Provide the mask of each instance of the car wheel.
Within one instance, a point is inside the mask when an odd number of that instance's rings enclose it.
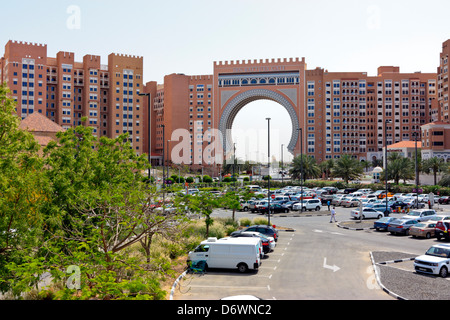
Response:
[[[285,209],[284,212],[287,213],[289,212],[289,209]]]
[[[428,232],[426,235],[426,239],[430,239],[431,238],[431,234]]]
[[[441,240],[441,236],[438,235],[437,238],[438,242],[439,241]]]
[[[377,218],[380,219],[383,217],[381,214],[380,215],[379,214]]]
[[[318,205],[316,208],[316,211],[320,211],[320,207]]]
[[[245,207],[244,210],[246,212],[249,210],[248,207]]]
[[[405,230],[405,235],[408,236],[409,234],[409,230]]]
[[[442,278],[446,278],[448,274],[448,269],[444,266],[440,269],[439,273],[439,277],[440,275]]]
[[[362,220],[366,219],[365,218],[365,215],[362,215]]]
[[[248,268],[248,266],[244,263],[240,263],[238,266],[238,270],[240,273],[244,273],[247,272]]]

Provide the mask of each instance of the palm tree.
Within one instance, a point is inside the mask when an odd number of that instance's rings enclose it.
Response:
[[[334,161],[331,159],[329,159],[329,160],[321,162],[319,165],[320,168],[323,174],[325,174],[325,179],[328,180],[331,175],[332,169],[334,166]]]
[[[363,168],[356,158],[355,159],[348,155],[342,155],[335,163],[334,168],[332,172],[334,176],[342,178],[348,185],[348,180],[358,179],[363,173]]]
[[[302,160],[302,156],[295,157],[293,161],[292,169],[290,171],[291,176],[295,181],[295,179],[299,180],[301,177],[301,165],[303,164],[303,180],[309,179],[316,178],[320,176],[321,171],[314,158],[310,156],[303,155],[303,162]]]
[[[434,178],[434,185],[438,184],[437,183],[437,172],[445,170],[446,166],[446,165],[443,159],[435,157],[431,158],[423,161],[423,171],[428,174],[432,172],[433,172]]]
[[[397,185],[402,178],[404,181],[415,178],[414,164],[409,158],[405,158],[400,156],[401,157],[393,157],[389,159],[387,170],[389,180],[393,180]]]

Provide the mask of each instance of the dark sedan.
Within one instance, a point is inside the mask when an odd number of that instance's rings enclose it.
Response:
[[[400,209],[404,209],[408,208],[408,204],[402,201],[395,201],[395,202],[389,205],[392,210],[397,210],[398,207],[402,208]]]
[[[293,205],[299,202],[300,201],[290,201],[288,202],[283,204],[282,206],[290,210],[292,210]]]
[[[389,223],[394,222],[392,221],[397,220],[397,218],[389,217],[384,217],[380,219],[379,219],[374,222],[374,227],[377,231],[382,230],[387,230],[388,228]]]
[[[275,241],[278,241],[278,230],[271,226],[265,225],[254,225],[241,230],[244,232],[250,231],[255,232],[259,232],[275,239]]]
[[[448,196],[443,196],[441,197],[440,197],[438,201],[440,205],[441,204],[449,204],[450,202],[450,197]]]
[[[261,233],[251,232],[245,232],[241,230],[230,233],[232,234],[229,235],[234,238],[243,237],[257,237],[261,239],[264,253],[266,254],[272,251],[270,243],[272,241],[268,239],[267,236]]]
[[[392,234],[398,234],[409,235],[409,233],[410,227],[420,222],[416,221],[418,220],[410,219],[398,219],[388,224],[388,231]]]
[[[270,207],[270,213],[285,213],[289,212],[289,209],[279,204],[271,204]],[[258,211],[261,213],[267,213],[268,211],[268,206],[266,205],[262,206],[261,206]]]

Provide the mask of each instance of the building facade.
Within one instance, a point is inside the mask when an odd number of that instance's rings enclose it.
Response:
[[[230,132],[235,117],[246,104],[261,99],[268,99],[276,102],[288,110],[293,130],[288,149],[295,157],[301,153],[312,156],[319,162],[348,154],[360,160],[383,159],[383,147],[406,141],[412,141],[422,133],[422,149],[429,156],[434,151],[443,152],[440,139],[450,142],[449,131],[439,129],[449,123],[448,96],[448,60],[450,40],[443,42],[437,73],[403,73],[396,66],[380,66],[376,75],[371,76],[364,72],[330,72],[324,68],[308,69],[305,58],[213,62],[213,73],[206,75],[171,74],[164,77],[164,83],[143,82],[143,57],[109,54],[107,64],[102,64],[100,56],[86,55],[78,62],[74,53],[61,51],[54,57],[47,57],[47,45],[9,41],[5,47],[5,54],[0,60],[0,83],[6,83],[17,103],[17,114],[23,119],[36,112],[44,115],[65,129],[82,124],[82,118],[86,117],[86,125],[93,128],[94,134],[114,138],[127,131],[134,150],[138,153],[151,153],[152,163],[157,166],[164,160],[172,161],[174,151],[180,156],[176,146],[179,141],[171,136],[178,129],[188,132],[190,148],[184,150],[183,164],[199,168],[207,167],[219,170],[216,157],[209,152],[220,144],[228,157],[234,148]],[[223,141],[210,141],[215,129],[222,134]],[[434,141],[425,132],[441,132],[432,134]],[[141,94],[150,94],[149,99]]]
[[[44,115],[65,129],[82,124],[82,117],[86,118],[86,125],[93,128],[94,135],[114,138],[125,132],[130,134],[129,140],[134,150],[138,153],[143,153],[143,142],[145,135],[144,110],[139,92],[143,90],[143,57],[113,54],[109,55],[107,65],[102,64],[100,56],[90,55],[84,56],[81,62],[76,61],[74,53],[61,51],[54,57],[47,57],[47,45],[10,41],[5,45],[5,54],[0,60],[0,83],[6,83],[17,103],[16,109],[18,116],[24,119],[30,114],[37,113]]]

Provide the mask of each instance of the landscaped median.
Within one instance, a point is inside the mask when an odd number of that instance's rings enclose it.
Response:
[[[366,220],[358,221],[360,220],[349,220],[345,221],[338,221],[337,223],[338,227],[346,229],[355,230],[366,230],[373,229],[374,221]]]

